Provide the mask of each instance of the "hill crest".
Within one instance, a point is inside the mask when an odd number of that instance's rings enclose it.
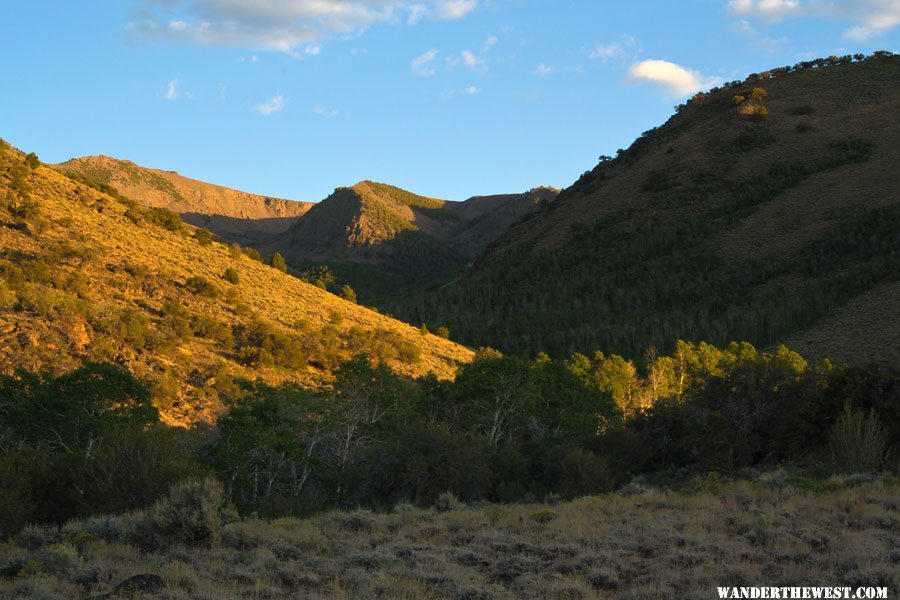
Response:
[[[369,353],[403,375],[451,377],[459,364],[472,360],[471,350],[337,297],[246,256],[237,248],[203,241],[163,209],[138,209],[82,184],[3,144],[0,148],[0,332],[0,371],[8,373],[15,369],[66,371],[92,359],[121,363],[153,385],[156,401],[168,422],[187,425],[212,419],[220,412],[233,378],[261,378],[269,383],[294,382],[315,386],[327,381],[338,362],[359,353]]]

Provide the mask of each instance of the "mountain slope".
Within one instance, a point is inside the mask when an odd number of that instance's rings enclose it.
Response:
[[[296,264],[328,262],[364,294],[371,288],[365,282],[372,278],[371,273],[347,265],[367,265],[375,270],[382,279],[398,280],[389,287],[415,286],[449,279],[514,223],[537,209],[540,204],[552,201],[558,191],[547,188],[540,188],[527,193],[472,198],[464,202],[454,202],[420,196],[389,185],[364,180],[351,187],[338,189],[330,196],[315,206],[282,235],[273,236],[262,248],[269,253],[279,252]]]
[[[188,424],[212,419],[221,409],[234,377],[316,385],[327,380],[339,362],[364,352],[411,377],[432,373],[444,378],[452,376],[458,364],[471,361],[472,351],[341,299],[254,260],[220,243],[204,244],[170,212],[124,203],[71,179],[0,142],[0,372],[8,373],[15,369],[66,371],[88,360],[117,361],[153,383],[155,400],[170,423]]]
[[[265,236],[284,232],[314,205],[309,203],[266,197],[239,191],[187,178],[173,172],[141,167],[131,162],[103,156],[90,156],[70,160],[55,167],[62,172],[82,177],[90,181],[112,186],[123,195],[148,206],[165,208],[181,214],[185,222],[206,228],[227,240],[250,245]]]
[[[896,351],[900,342],[893,324],[900,321],[900,297],[892,293],[900,276],[900,121],[896,113],[900,74],[900,58],[883,53],[862,61],[860,56],[827,59],[760,74],[698,96],[660,128],[648,132],[615,159],[605,159],[538,215],[510,229],[469,273],[436,292],[389,307],[409,321],[438,321],[450,325],[456,338],[471,344],[490,344],[512,352],[548,351],[556,355],[600,349],[640,356],[649,348],[667,349],[676,338],[702,339],[718,344],[741,338],[762,346],[789,339],[807,356],[861,357]]]

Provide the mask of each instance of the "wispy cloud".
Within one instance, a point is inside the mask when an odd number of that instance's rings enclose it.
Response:
[[[900,25],[900,0],[729,0],[727,6],[732,13],[751,19],[778,21],[790,18],[823,18],[853,24],[843,31],[843,38],[855,41],[863,41],[887,33]]]
[[[425,17],[429,12],[428,7],[423,4],[414,4],[409,6],[409,13],[407,19],[407,23],[410,25],[415,25]]]
[[[634,48],[637,44],[637,39],[632,36],[622,36],[618,41],[607,43],[597,43],[588,53],[589,58],[595,60],[606,60],[625,57],[627,51]]]
[[[467,95],[475,95],[479,94],[481,90],[477,87],[473,85],[472,86],[468,86],[464,91]]]
[[[539,77],[546,77],[554,72],[554,67],[543,63],[540,63],[535,70],[535,74]]]
[[[455,20],[460,19],[473,11],[477,8],[477,0],[440,0],[437,5],[437,14],[439,18],[446,20]]]
[[[411,64],[411,68],[414,74],[421,77],[430,77],[436,75],[436,70],[433,65],[433,64],[439,53],[438,49],[432,49],[425,52],[414,59]]]
[[[171,80],[167,85],[165,95],[165,99],[170,101],[178,99],[180,97],[179,84],[178,80]]]
[[[314,114],[321,116],[332,118],[339,116],[340,112],[336,108],[329,109],[319,106],[314,109]]]
[[[331,34],[359,32],[375,24],[387,22],[414,25],[429,14],[441,20],[459,20],[478,8],[478,0],[421,0],[415,3],[408,0],[137,0],[137,7],[128,28],[131,33],[143,38],[211,45],[223,45],[284,52],[298,58],[313,55],[300,49]]]
[[[719,78],[705,77],[698,72],[665,60],[646,60],[632,65],[629,74],[632,81],[644,81],[657,84],[672,97],[683,97],[720,83]]]
[[[268,101],[256,106],[254,110],[265,117],[281,111],[286,107],[288,101],[286,97],[279,93]]]
[[[458,55],[451,55],[446,58],[446,66],[451,69],[455,68],[461,65],[470,70],[475,72],[482,73],[486,72],[488,69],[486,60],[469,50],[464,50]]]
[[[777,52],[784,46],[789,43],[789,39],[785,35],[778,38],[771,37],[761,34],[748,20],[742,19],[732,24],[731,30],[744,36],[759,50],[769,54]]]

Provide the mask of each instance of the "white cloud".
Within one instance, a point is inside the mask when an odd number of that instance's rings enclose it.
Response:
[[[589,58],[595,60],[607,60],[615,58],[623,58],[627,50],[632,49],[637,45],[638,41],[635,37],[628,35],[621,37],[620,40],[608,44],[598,43],[593,47],[588,54]]]
[[[624,51],[620,43],[616,42],[606,45],[598,44],[589,54],[589,58],[594,59],[607,59],[619,57],[623,55]]]
[[[462,63],[471,70],[481,72],[487,70],[486,62],[481,58],[477,56],[469,50],[465,50],[461,53]]]
[[[321,54],[322,48],[320,44],[311,44],[306,47],[304,51],[305,55],[310,56],[317,56]]]
[[[769,19],[777,20],[789,16],[799,8],[799,0],[730,0],[728,5],[731,10],[737,14],[754,16]]]
[[[464,90],[467,95],[476,95],[480,93],[480,89],[474,85],[470,86],[469,86]]]
[[[339,112],[336,108],[328,109],[320,106],[314,109],[314,114],[326,117],[331,117],[331,118],[339,116]]]
[[[727,5],[733,13],[750,18],[776,21],[788,18],[820,18],[853,23],[843,34],[844,38],[855,41],[864,41],[888,32],[900,25],[900,0],[730,0]]]
[[[416,24],[429,13],[429,8],[422,4],[414,4],[409,6],[408,10],[409,12],[407,19],[407,23],[411,26]]]
[[[477,8],[477,0],[327,0],[137,0],[138,5],[128,29],[132,34],[146,38],[210,45],[222,45],[285,52],[299,58],[308,55],[297,48],[321,39],[329,34],[358,32],[376,23],[405,21],[412,26],[430,13],[443,20],[460,19]]]
[[[274,113],[282,111],[285,107],[287,103],[287,98],[282,95],[283,94],[278,93],[270,100],[255,107],[256,112],[264,116],[268,116]]]
[[[165,99],[170,101],[178,99],[180,97],[179,84],[178,80],[171,80],[167,85],[165,95]]]
[[[668,61],[660,60],[646,60],[632,65],[629,75],[633,81],[646,81],[658,84],[675,97],[683,97],[715,85],[721,81],[717,78],[708,78],[703,76],[698,72]]]
[[[421,77],[430,77],[436,75],[436,70],[432,64],[440,52],[436,49],[432,49],[415,58],[411,64],[412,72]]]
[[[541,63],[535,70],[535,74],[540,77],[545,77],[553,73],[554,69],[552,66]]]
[[[437,4],[437,13],[438,17],[444,20],[455,20],[460,19],[473,11],[477,8],[477,0],[440,0]]]

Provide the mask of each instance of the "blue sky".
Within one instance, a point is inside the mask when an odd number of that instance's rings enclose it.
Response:
[[[51,163],[86,154],[105,154],[256,193],[309,201],[321,200],[336,187],[371,178],[435,197],[463,200],[471,195],[522,191],[538,185],[568,186],[601,156],[627,146],[641,132],[664,122],[676,104],[695,91],[763,69],[827,55],[899,49],[900,0],[633,0],[625,3],[594,0],[78,0],[34,0],[6,4],[0,26],[0,50],[5,58],[0,108],[0,136]]]

